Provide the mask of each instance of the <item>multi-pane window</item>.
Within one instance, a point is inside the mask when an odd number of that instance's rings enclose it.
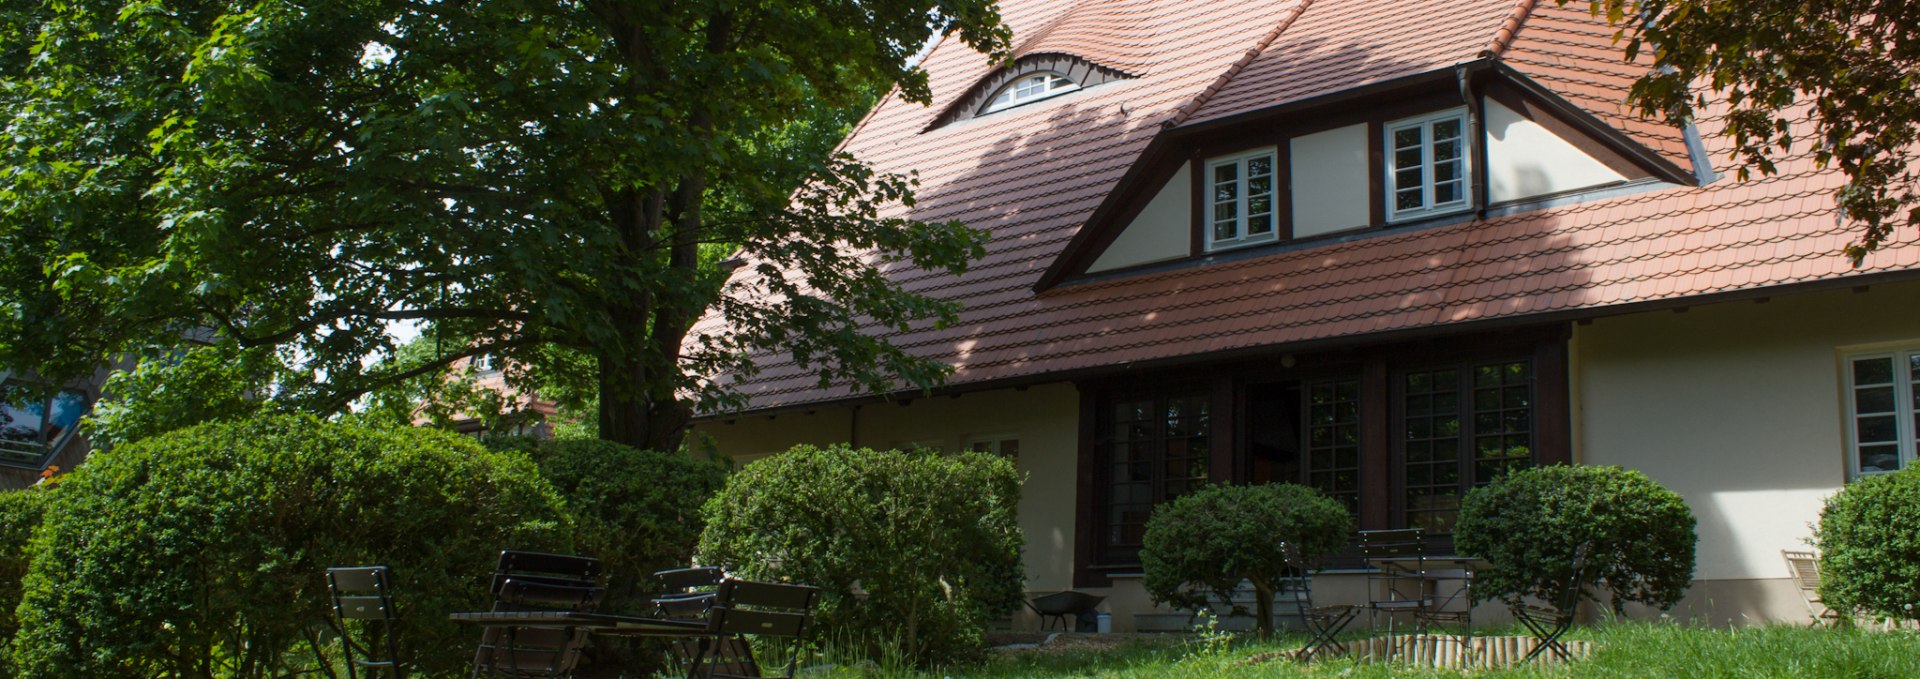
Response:
[[[1848,411],[1849,463],[1856,476],[1896,471],[1913,462],[1916,455],[1916,431],[1920,431],[1920,409],[1915,408],[1920,401],[1920,349],[1848,357],[1846,368]]]
[[[978,436],[969,440],[965,447],[967,451],[994,454],[1014,461],[1018,461],[1020,443],[1019,438],[1013,435]]]
[[[1533,464],[1533,377],[1530,364],[1522,361],[1439,367],[1405,373],[1402,380],[1400,455],[1401,512],[1405,525],[1450,534],[1462,495],[1470,486],[1485,484],[1509,470]]]
[[[1275,152],[1270,149],[1257,152],[1213,159],[1207,163],[1207,198],[1206,221],[1207,247],[1210,251],[1276,240],[1276,219]]]
[[[0,383],[0,462],[37,466],[43,465],[49,456],[57,450],[73,432],[88,406],[86,394],[73,390],[60,390],[48,395],[27,385],[15,382]]]
[[[1387,196],[1390,220],[1410,218],[1467,208],[1470,188],[1468,157],[1467,119],[1463,109],[1449,111],[1389,123],[1384,127],[1387,147]]]
[[[1147,520],[1155,506],[1208,483],[1210,468],[1209,405],[1204,393],[1115,400],[1104,409],[1098,458],[1101,489],[1100,520],[1101,558],[1122,563],[1136,559]]]
[[[1350,512],[1358,514],[1360,490],[1360,412],[1359,401],[1360,383],[1358,379],[1330,379],[1306,383],[1307,434],[1306,451],[1306,479],[1308,484],[1347,506]]]
[[[1001,89],[980,112],[991,113],[1034,101],[1070,92],[1079,89],[1078,83],[1062,74],[1054,72],[1043,72],[1021,77]]]

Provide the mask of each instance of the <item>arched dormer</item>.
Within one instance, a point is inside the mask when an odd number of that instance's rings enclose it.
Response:
[[[1066,54],[1048,53],[1027,55],[992,73],[971,88],[944,112],[929,129],[935,128],[1049,99],[1115,80],[1133,78],[1130,74]]]

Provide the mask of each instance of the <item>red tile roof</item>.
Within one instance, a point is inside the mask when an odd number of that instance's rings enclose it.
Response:
[[[1563,314],[1587,314],[1691,297],[1920,267],[1920,244],[1901,242],[1875,255],[1856,272],[1839,253],[1855,230],[1835,221],[1830,194],[1840,179],[1801,157],[1782,162],[1777,177],[1660,188],[1443,226],[1403,228],[1338,242],[1033,292],[1035,282],[1111,191],[1166,121],[1200,122],[1466,61],[1506,44],[1501,58],[1551,90],[1687,168],[1684,140],[1677,131],[1635,118],[1618,105],[1643,66],[1623,63],[1607,27],[1582,11],[1509,0],[1461,0],[1440,11],[1406,0],[1229,0],[1200,5],[1139,0],[1092,0],[1071,5],[1035,0],[1002,3],[1018,44],[1089,50],[1086,59],[1126,65],[1139,77],[924,132],[934,116],[992,70],[986,59],[949,40],[928,55],[935,104],[925,108],[887,98],[844,146],[881,170],[920,172],[919,203],[910,215],[923,220],[959,219],[994,233],[986,256],[962,277],[904,269],[891,274],[909,289],[963,303],[961,323],[889,335],[897,347],[956,366],[950,385],[980,384],[1222,352],[1323,343],[1444,324]],[[755,409],[802,405],[852,396],[845,388],[819,388],[817,378],[781,353],[761,356],[762,373],[737,384]],[[1712,119],[1701,121],[1711,158],[1727,157]]]

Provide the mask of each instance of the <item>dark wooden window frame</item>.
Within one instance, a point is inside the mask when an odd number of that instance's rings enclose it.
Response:
[[[1401,407],[1394,384],[1409,370],[1444,364],[1482,364],[1505,360],[1529,360],[1533,375],[1533,464],[1571,463],[1567,327],[1556,325],[1322,352],[1298,357],[1294,367],[1279,368],[1279,355],[1186,368],[1169,365],[1167,372],[1080,381],[1081,415],[1076,493],[1075,586],[1106,586],[1110,574],[1138,571],[1138,562],[1101,560],[1098,512],[1102,512],[1097,459],[1101,408],[1121,398],[1180,392],[1210,394],[1210,478],[1219,483],[1244,481],[1248,475],[1240,450],[1244,447],[1247,389],[1252,384],[1294,380],[1306,384],[1316,380],[1357,376],[1361,382],[1360,501],[1357,529],[1390,528],[1401,523],[1400,447],[1396,445]]]

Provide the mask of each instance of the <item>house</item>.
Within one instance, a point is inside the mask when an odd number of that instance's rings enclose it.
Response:
[[[1316,486],[1349,505],[1363,528],[1419,526],[1445,534],[1464,491],[1508,468],[1566,462],[1636,468],[1686,497],[1699,521],[1697,581],[1676,614],[1713,621],[1805,620],[1779,551],[1804,545],[1824,499],[1852,479],[1913,463],[1919,388],[1920,298],[1920,245],[1896,242],[1854,269],[1840,253],[1857,229],[1837,219],[1830,193],[1842,180],[1803,155],[1780,162],[1778,175],[1734,181],[1716,113],[1682,130],[1639,119],[1620,104],[1647,62],[1626,63],[1610,29],[1576,2],[1309,0],[1166,3],[1149,0],[1009,1],[1001,5],[1015,35],[1016,60],[1000,66],[948,39],[926,56],[934,104],[882,100],[843,146],[882,171],[919,173],[918,220],[958,220],[993,233],[985,257],[963,276],[892,270],[909,289],[965,304],[958,324],[889,334],[892,343],[955,367],[943,389],[878,396],[827,386],[780,354],[763,355],[758,375],[732,378],[749,405],[698,422],[720,451],[745,461],[799,444],[930,445],[1006,452],[1028,476],[1020,509],[1029,591],[1075,588],[1107,593],[1120,631],[1157,620],[1140,584],[1137,549],[1152,507],[1202,483],[1292,481]]]
[[[70,469],[84,459],[90,448],[85,435],[79,431],[79,422],[99,397],[104,371],[91,379],[68,384],[56,390],[45,389],[43,384],[27,375],[0,370],[0,491],[30,487],[38,482],[49,468]]]

